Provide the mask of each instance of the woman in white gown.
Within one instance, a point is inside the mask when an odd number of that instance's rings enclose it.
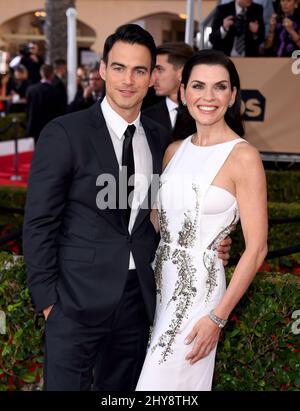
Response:
[[[188,61],[182,74],[181,98],[196,122],[198,132],[182,141],[176,141],[169,146],[164,156],[164,169],[160,182],[157,210],[152,210],[152,220],[161,236],[154,263],[157,286],[157,305],[154,323],[146,357],[136,390],[141,391],[204,391],[211,390],[217,344],[221,329],[226,323],[228,316],[245,292],[253,279],[267,252],[267,203],[265,175],[258,151],[239,136],[244,135],[240,116],[240,86],[238,74],[232,61],[222,53],[214,50],[202,50]],[[237,265],[227,289],[223,265],[217,254],[216,247],[232,230],[240,218],[245,242],[245,250]]]

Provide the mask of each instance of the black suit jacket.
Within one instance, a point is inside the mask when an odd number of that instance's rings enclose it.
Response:
[[[30,86],[27,90],[26,96],[27,100],[27,136],[32,136],[37,140],[41,131],[47,123],[53,119],[61,114],[61,103],[60,96],[56,89],[52,85],[48,83],[37,83],[37,84]]]
[[[259,56],[259,45],[263,42],[265,35],[265,30],[263,18],[263,7],[258,4],[252,3],[247,10],[247,27],[245,35],[245,55],[249,57]],[[234,40],[236,36],[236,30],[235,25],[232,25],[224,38],[222,40],[220,29],[222,27],[224,18],[231,15],[236,16],[235,5],[234,1],[223,5],[219,5],[216,10],[212,25],[212,31],[209,37],[209,40],[215,49],[221,50],[230,56],[234,44]],[[254,36],[252,32],[249,29],[249,23],[257,20],[259,24],[259,29],[257,35]]]
[[[98,102],[89,109],[63,116],[52,121],[42,132],[34,154],[30,173],[25,212],[23,236],[24,255],[27,269],[29,287],[37,312],[54,303],[59,299],[62,309],[66,315],[84,324],[99,324],[113,312],[121,298],[127,277],[130,251],[132,251],[149,319],[153,319],[155,307],[155,283],[151,263],[154,257],[156,240],[156,234],[149,217],[150,204],[144,203],[144,209],[140,209],[130,235],[125,223],[123,210],[109,209],[100,210],[96,204],[96,198],[101,187],[96,186],[97,177],[105,172],[113,175],[118,183],[119,167],[112,142]],[[142,115],[141,120],[152,155],[154,175],[161,172],[162,158],[167,142],[165,133],[161,126]]]
[[[52,82],[53,87],[54,87],[59,95],[60,103],[59,101],[60,105],[59,111],[60,109],[60,115],[66,114],[67,110],[68,99],[67,94],[66,86],[62,80],[59,76],[55,75]]]
[[[165,99],[152,106],[146,108],[143,112],[146,116],[152,119],[162,125],[168,130],[170,142],[174,140],[183,139],[196,132],[196,128],[195,121],[190,115],[185,107],[179,105],[178,112],[176,122],[173,129],[172,126],[169,113],[166,102],[166,99]]]

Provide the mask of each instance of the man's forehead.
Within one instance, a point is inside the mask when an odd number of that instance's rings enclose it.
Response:
[[[120,60],[121,59],[125,61],[131,62],[136,61],[141,61],[145,64],[149,63],[150,65],[151,59],[151,55],[150,51],[146,46],[136,43],[129,43],[121,41],[117,41],[112,47],[108,54],[108,60],[111,61],[116,59]]]

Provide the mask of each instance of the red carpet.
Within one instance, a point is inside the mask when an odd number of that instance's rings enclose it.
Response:
[[[33,151],[29,152],[23,152],[19,154],[19,167],[18,174],[22,179],[18,181],[14,181],[10,178],[16,174],[15,163],[15,155],[10,155],[0,156],[0,185],[20,186],[25,187],[27,186],[28,177]]]

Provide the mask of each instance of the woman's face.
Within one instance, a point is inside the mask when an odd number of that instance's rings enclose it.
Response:
[[[188,109],[195,121],[201,125],[209,126],[224,120],[224,116],[228,108],[228,106],[234,104],[236,93],[236,89],[231,90],[231,85],[228,71],[222,65],[209,65],[201,64],[196,66],[192,69],[186,89],[184,90],[183,84],[181,87],[181,97],[182,101],[186,101]]]
[[[294,11],[296,7],[297,1],[295,0],[281,0],[281,2],[280,2],[283,13],[288,15],[293,14]]]

